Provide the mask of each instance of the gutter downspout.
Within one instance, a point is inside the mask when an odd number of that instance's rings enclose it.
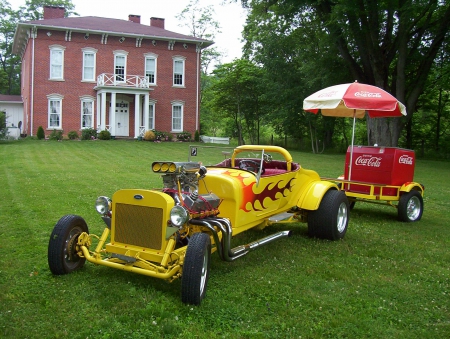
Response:
[[[34,120],[34,79],[35,59],[35,39],[37,34],[37,30],[36,26],[35,26],[31,28],[32,46],[32,52],[31,79],[31,95],[30,116],[30,121],[31,119],[30,126],[30,135],[33,136],[33,130],[34,124],[33,126]]]
[[[196,105],[196,129],[199,133],[200,132],[199,123],[199,104],[200,97],[199,99],[200,91],[200,60],[201,46],[201,42],[199,45],[198,43],[196,48],[197,56],[197,86]]]

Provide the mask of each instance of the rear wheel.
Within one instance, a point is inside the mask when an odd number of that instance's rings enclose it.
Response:
[[[398,217],[400,221],[408,222],[412,222],[420,220],[422,216],[423,212],[423,199],[421,193],[415,190],[410,191],[410,192],[403,194],[400,198],[398,206]]]
[[[79,235],[84,232],[88,233],[88,227],[85,221],[82,217],[74,215],[66,215],[59,220],[55,226],[51,234],[48,247],[48,261],[49,267],[52,273],[57,275],[61,275],[69,273],[82,267],[85,262],[85,258],[80,257],[77,253],[77,243]]]
[[[314,211],[310,211],[308,214],[308,235],[311,237],[315,237],[323,239],[336,240],[341,239],[344,237],[347,230],[349,217],[349,202],[344,192],[337,190],[329,190],[323,197],[318,209]]]
[[[202,233],[196,233],[190,238],[184,262],[181,285],[182,298],[182,302],[188,304],[199,305],[205,296],[209,276],[209,272],[211,253],[211,243],[209,235]]]

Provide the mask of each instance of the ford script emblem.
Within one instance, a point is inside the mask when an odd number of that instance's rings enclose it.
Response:
[[[138,195],[134,195],[134,199],[141,200],[144,198],[142,197],[144,196],[140,195],[136,194]]]

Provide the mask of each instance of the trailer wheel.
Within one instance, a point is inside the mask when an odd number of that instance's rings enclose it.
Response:
[[[184,262],[181,285],[182,302],[188,304],[199,305],[205,296],[209,274],[211,251],[211,241],[209,236],[205,233],[196,233],[190,238]]]
[[[76,247],[79,235],[84,232],[88,233],[88,227],[85,221],[82,217],[74,215],[66,215],[59,220],[55,226],[51,234],[48,247],[48,262],[51,272],[56,275],[61,275],[70,273],[75,270],[80,269],[85,264],[85,258],[79,256],[77,253]]]
[[[423,199],[421,193],[415,190],[410,191],[410,192],[403,194],[400,198],[398,206],[398,217],[400,221],[407,222],[412,222],[420,220],[422,216],[424,207],[423,204]]]
[[[308,214],[308,235],[311,237],[315,237],[323,239],[336,240],[341,239],[344,237],[347,230],[349,217],[349,202],[344,192],[337,190],[329,190],[323,197],[318,209],[314,211],[310,211]]]

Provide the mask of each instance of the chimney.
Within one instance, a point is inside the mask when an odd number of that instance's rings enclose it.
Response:
[[[134,15],[130,14],[128,20],[132,22],[140,24],[140,16],[138,15]]]
[[[164,18],[160,18],[152,17],[150,19],[150,26],[155,27],[161,28],[164,29],[164,23],[165,19]]]
[[[55,19],[64,18],[65,14],[65,9],[64,7],[52,6],[44,6],[44,20],[47,19]]]

